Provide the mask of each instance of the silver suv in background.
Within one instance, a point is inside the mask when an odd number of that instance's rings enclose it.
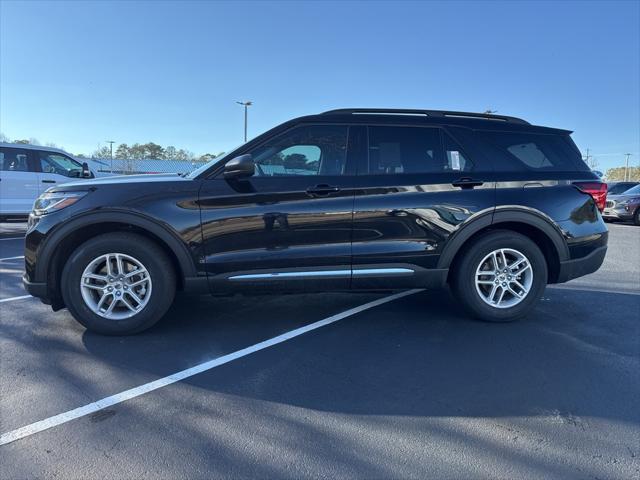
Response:
[[[65,151],[55,148],[23,144],[0,143],[0,222],[9,218],[16,218],[27,217],[32,208],[34,202],[44,191],[53,186],[64,183],[85,179],[94,178],[95,174],[90,170],[87,164],[79,161]]]

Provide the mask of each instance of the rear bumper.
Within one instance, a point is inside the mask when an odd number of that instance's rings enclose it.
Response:
[[[557,283],[562,283],[594,272],[598,270],[602,264],[606,255],[607,248],[606,244],[597,248],[584,257],[576,259],[560,262],[560,268]]]

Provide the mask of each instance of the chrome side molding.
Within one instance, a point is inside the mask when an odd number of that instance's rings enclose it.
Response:
[[[358,276],[366,276],[370,275],[374,276],[395,275],[411,275],[415,273],[414,270],[407,268],[368,268],[364,269],[350,269],[332,270],[310,271],[275,272],[235,275],[228,278],[233,281],[256,280],[299,278],[333,277]]]

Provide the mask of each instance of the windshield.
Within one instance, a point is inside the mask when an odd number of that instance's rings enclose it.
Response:
[[[627,190],[622,194],[626,195],[636,195],[640,194],[640,185],[637,185]]]
[[[207,170],[213,165],[222,160],[226,158],[237,149],[240,145],[233,148],[227,153],[221,155],[215,158],[196,169],[185,175],[185,178],[193,179]]]

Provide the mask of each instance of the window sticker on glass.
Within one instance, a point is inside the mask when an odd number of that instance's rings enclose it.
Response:
[[[460,161],[460,153],[457,151],[450,151],[448,152],[447,152],[449,156],[450,168],[453,170],[461,170]]]

